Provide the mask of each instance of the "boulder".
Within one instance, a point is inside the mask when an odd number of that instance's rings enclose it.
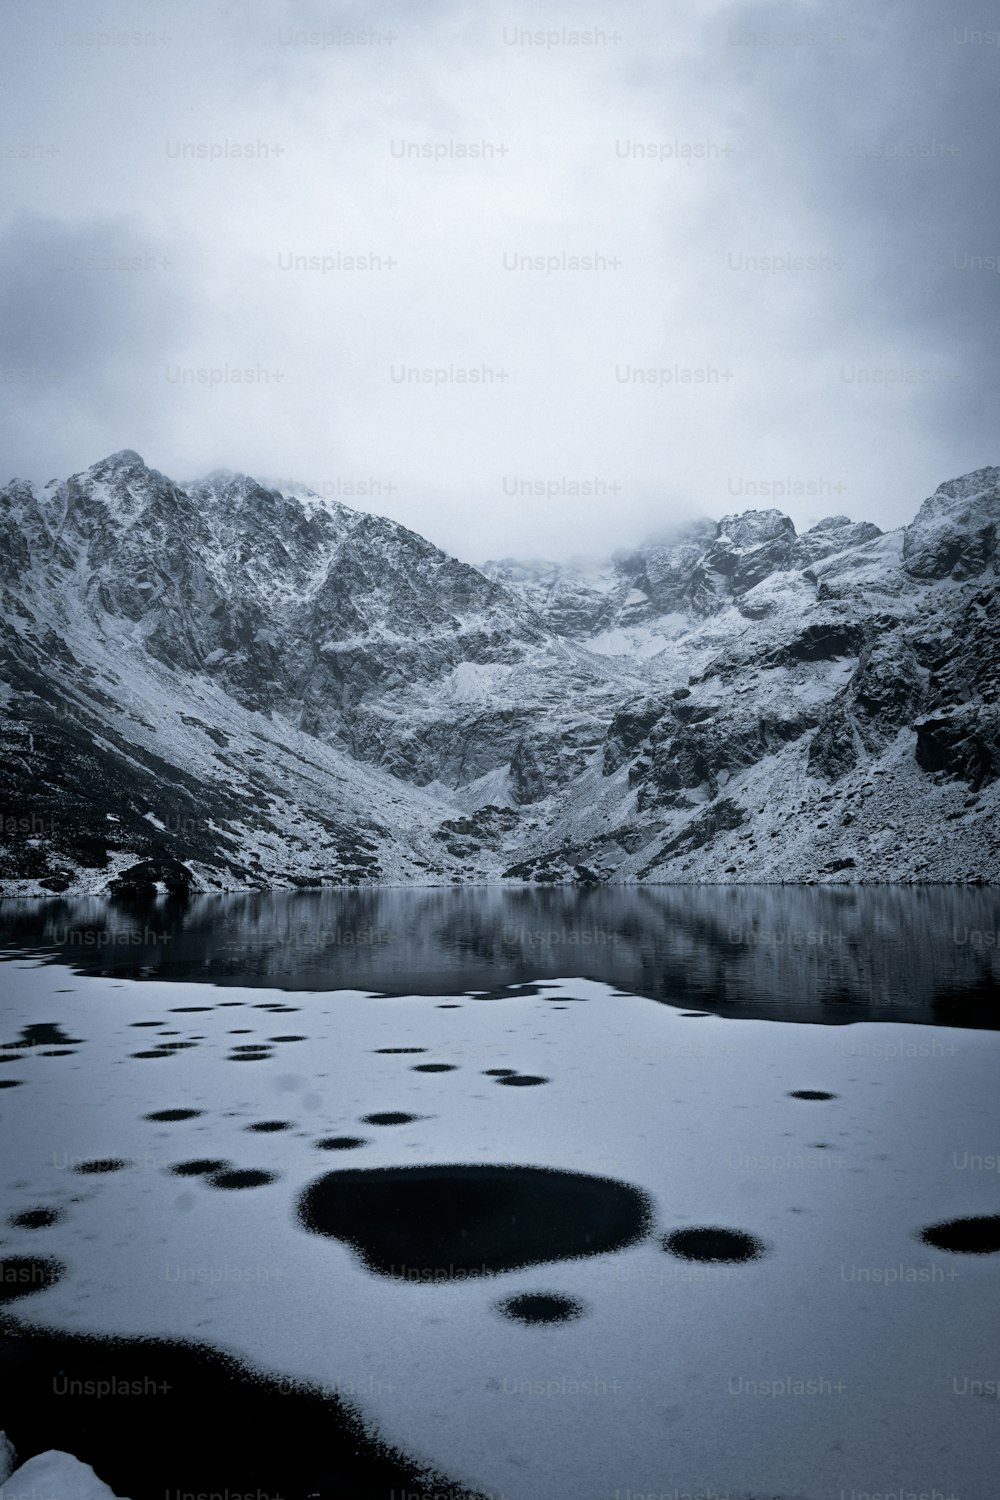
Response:
[[[36,1455],[8,1476],[0,1493],[4,1500],[19,1500],[22,1496],[40,1500],[44,1497],[51,1497],[55,1500],[118,1500],[114,1492],[98,1478],[91,1466],[62,1451],[53,1449]]]

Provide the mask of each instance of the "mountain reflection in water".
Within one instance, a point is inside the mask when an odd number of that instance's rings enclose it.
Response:
[[[504,888],[367,889],[200,897],[124,906],[99,899],[0,902],[0,927],[8,953],[31,952],[45,962],[68,963],[81,974],[314,991],[353,990],[386,994],[493,995],[565,976],[595,979],[663,1003],[724,1016],[835,1024],[882,1020],[996,1029],[1000,1010],[1000,892],[988,887],[686,887],[572,889]]]

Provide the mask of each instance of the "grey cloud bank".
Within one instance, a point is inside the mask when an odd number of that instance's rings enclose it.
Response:
[[[403,522],[459,556],[604,554],[678,520],[778,501],[802,529],[832,509],[894,527],[943,479],[995,460],[997,361],[995,267],[1000,261],[1000,212],[993,184],[997,49],[972,4],[737,4],[509,5],[328,6],[303,0],[99,7],[91,0],[5,6],[6,54],[15,61],[0,104],[0,435],[1,471],[44,481],[131,446],[166,473],[199,474],[221,466],[292,477]]]

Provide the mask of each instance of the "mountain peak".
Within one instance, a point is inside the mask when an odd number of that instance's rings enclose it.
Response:
[[[852,525],[851,518],[843,514],[838,514],[825,517],[814,523],[805,534],[829,531]]]
[[[109,455],[91,466],[87,472],[91,473],[123,470],[135,468],[147,468],[145,461],[139,453],[131,449],[123,449]]]
[[[730,514],[722,517],[718,524],[718,538],[727,537],[738,547],[751,547],[777,539],[795,539],[795,525],[788,516],[776,508],[750,509],[738,514]]]
[[[995,495],[1000,488],[1000,467],[989,466],[941,483],[937,489],[936,494],[958,500],[967,499],[985,494]]]

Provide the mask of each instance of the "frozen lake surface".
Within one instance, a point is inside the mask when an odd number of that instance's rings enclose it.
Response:
[[[229,1491],[261,1483],[254,1447],[296,1442],[299,1383],[315,1388],[316,1411],[354,1409],[369,1435],[434,1473],[418,1494],[444,1483],[515,1500],[715,1496],[846,1500],[884,1493],[989,1500],[1000,1464],[996,1323],[1000,1308],[1000,896],[988,889],[644,889],[640,891],[388,891],[218,898],[124,909],[100,901],[2,904],[3,965],[0,1010],[3,1356],[8,1375],[0,1424],[18,1444],[18,1422],[70,1423],[86,1408],[118,1429],[119,1470],[97,1428],[70,1432],[77,1452],[120,1492],[136,1496],[192,1487],[171,1451],[181,1393],[121,1388],[91,1401],[68,1386],[90,1335],[214,1347],[270,1381],[253,1422],[213,1412]],[[391,1494],[385,1475],[338,1476],[334,1464],[280,1494]],[[154,1344],[104,1345],[103,1367],[137,1387],[157,1363]],[[184,1350],[171,1368],[204,1407],[224,1365]],[[121,1433],[133,1427],[150,1443],[140,1484]]]

